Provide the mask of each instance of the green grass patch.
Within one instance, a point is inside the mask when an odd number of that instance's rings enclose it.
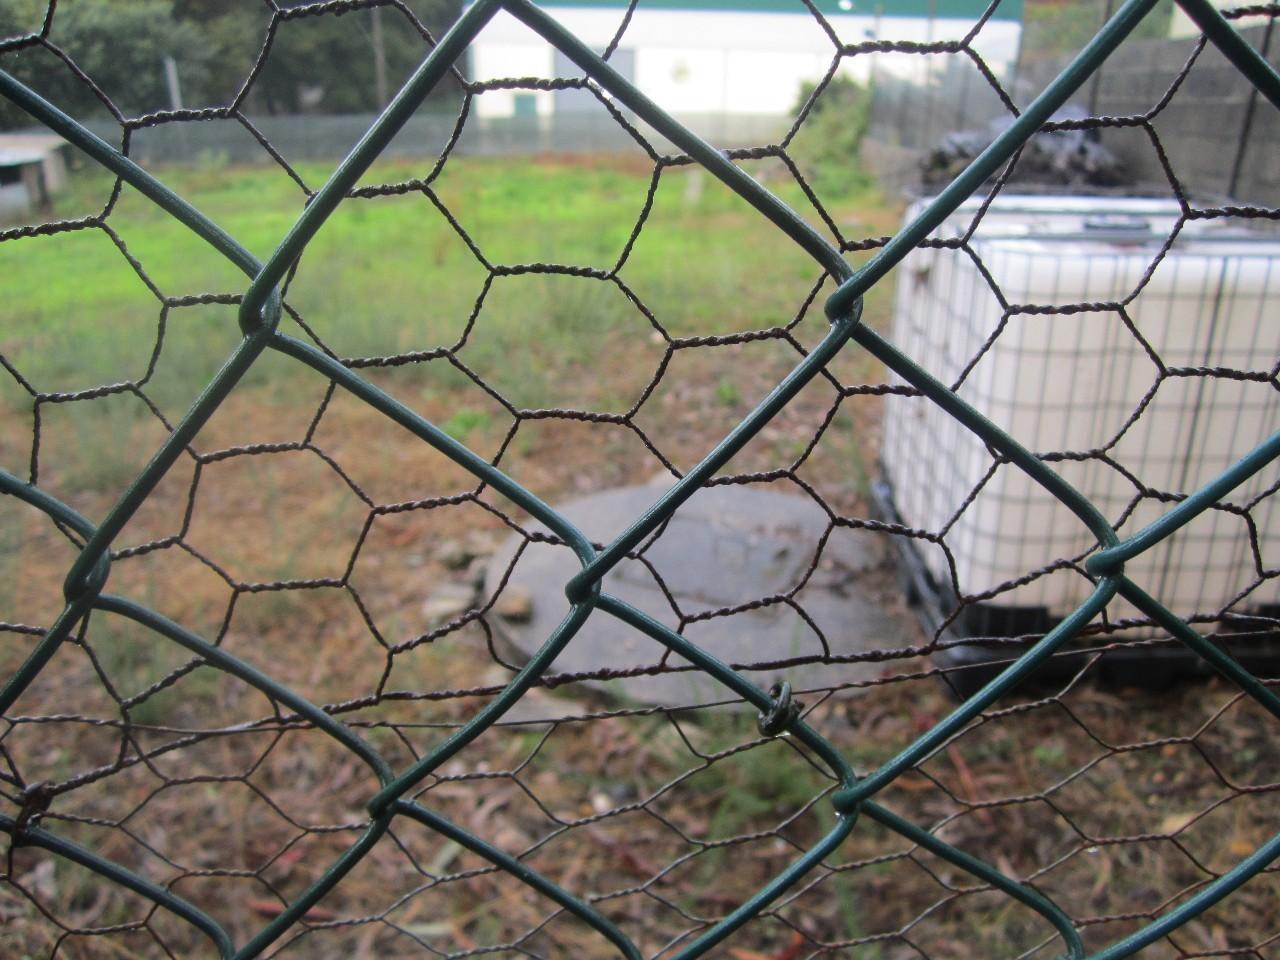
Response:
[[[642,228],[634,238],[654,173],[645,165],[594,158],[555,162],[516,158],[453,157],[432,189],[454,222],[424,192],[344,201],[308,245],[286,290],[286,301],[327,348],[342,357],[371,357],[454,349],[458,357],[516,408],[567,407],[603,412],[625,412],[652,376],[666,346],[646,311],[673,337],[759,329],[789,322],[821,270],[747,203],[700,169],[664,169]],[[0,244],[0,268],[6,276],[6,309],[0,327],[0,350],[39,391],[69,392],[133,380],[171,421],[178,418],[239,342],[234,305],[164,306],[161,298],[240,293],[248,279],[181,224],[126,185],[107,217],[107,226]],[[159,168],[154,174],[263,260],[304,209],[307,194],[279,168],[208,165]],[[390,374],[457,407],[445,428],[460,439],[483,425],[462,392],[476,388],[461,372],[432,363],[428,385],[419,366],[399,367]],[[99,213],[112,192],[113,178],[88,166],[74,172],[52,215],[70,218]],[[289,359],[265,355],[243,380],[241,390],[266,389],[278,400],[313,374]],[[94,400],[71,419],[85,438],[129,435],[122,418],[148,416],[141,401],[100,412]],[[755,163],[748,170],[814,223],[819,221],[782,166]],[[491,269],[549,262],[609,271],[621,263],[619,281],[525,272],[490,277]],[[877,195],[860,186],[834,203],[838,219],[854,219],[883,208]],[[364,179],[395,183],[425,174],[424,165],[402,162],[382,164]],[[83,489],[91,474],[120,458],[94,456],[72,471],[71,488]],[[322,184],[330,168],[313,164],[298,171],[312,190]],[[734,384],[717,387],[716,400],[727,408],[738,404]],[[14,392],[4,413],[19,413],[27,404]],[[308,335],[287,317],[282,327],[293,335]]]

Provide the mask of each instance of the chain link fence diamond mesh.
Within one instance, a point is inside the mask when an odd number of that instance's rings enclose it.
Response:
[[[726,152],[677,124],[609,65],[643,1],[620,12],[615,42],[599,55],[528,0],[479,0],[437,39],[396,0],[269,4],[240,89],[222,105],[129,114],[58,44],[65,3],[0,43],[0,94],[110,174],[75,214],[0,230],[7,292],[3,360],[4,681],[0,828],[7,834],[0,941],[11,956],[1266,957],[1276,950],[1274,687],[1227,652],[1241,628],[1270,634],[1277,620],[1266,603],[1277,577],[1259,520],[1274,492],[1280,435],[1237,437],[1223,472],[1160,487],[1126,465],[1126,438],[1175,443],[1157,412],[1166,396],[1190,389],[1247,390],[1275,410],[1275,338],[1204,365],[1162,357],[1134,304],[1199,221],[1274,222],[1277,209],[1199,202],[1160,144],[1161,113],[1175,100],[1190,62],[1141,113],[1049,122],[1157,3],[1128,0],[1062,72],[1021,109],[972,46],[996,4],[961,39],[932,45],[842,37],[822,4],[802,5],[830,42],[830,68],[778,142]],[[1102,320],[1138,347],[1151,366],[1116,421],[1082,446],[1031,451],[1037,440],[988,417],[886,331],[890,272],[916,252],[972,265],[998,308],[960,380],[1026,317]],[[1178,215],[1131,288],[1104,302],[1011,303],[983,261],[982,223],[1030,135],[1042,129],[1125,129],[1146,140]],[[801,149],[819,103],[846,62],[878,53],[967,59],[1012,119],[968,168],[894,233],[829,198]],[[294,163],[259,132],[243,106],[282,32],[379,7],[422,37],[422,62],[344,160],[329,172]],[[513,235],[490,212],[521,176],[524,190],[555,190],[543,167],[483,166],[470,192],[456,156],[477,99],[499,89],[583,91],[632,145],[622,180],[583,164],[573,177],[606,195],[607,223],[546,257],[556,217],[573,215],[575,189],[551,202],[513,193],[532,219],[552,209],[532,235]],[[707,603],[682,594],[681,506],[707,490],[788,492],[806,498],[819,519],[794,578]],[[874,514],[857,474],[887,409],[940,409],[990,464],[926,529]],[[931,635],[905,630],[851,640],[839,619],[819,617],[810,588],[850,536],[940,555],[951,586]],[[1047,539],[1020,576],[997,585],[966,583],[952,547],[957,527],[996,473],[1016,473],[1048,491],[1085,539]],[[1193,607],[1125,566],[1209,517],[1244,547],[1226,602]],[[135,163],[130,143],[152,131],[220,123],[257,143],[274,175],[236,197],[231,176],[216,168],[181,175]],[[459,72],[463,53],[498,14],[522,21],[582,73],[575,77],[472,82]],[[554,548],[569,564],[559,620],[527,656],[503,642],[502,623],[528,614],[512,602],[520,558]],[[1085,599],[1055,622],[1009,637],[955,629],[970,611],[1054,577],[1082,584]],[[376,162],[429,93],[441,82],[463,90],[460,110],[433,163],[385,176]],[[1185,649],[1220,679],[1158,694],[1094,683],[1109,653]],[[1272,22],[1275,4],[1219,12],[1198,0],[1181,5],[1217,49],[1279,108],[1280,80],[1232,25]],[[104,140],[4,70],[18,56],[54,57],[70,82],[91,89],[120,135]],[[645,508],[599,543],[547,503],[660,475]],[[802,641],[745,662],[733,644],[702,645],[709,624],[734,629],[760,610]],[[640,677],[709,677],[715,695],[659,705],[602,696]],[[976,689],[931,657],[952,648],[1003,649],[1004,669]],[[1067,481],[1093,468],[1123,477],[1129,492],[1102,510]],[[512,538],[513,553],[497,577],[450,595],[488,550],[474,539]],[[627,649],[583,665],[566,657],[605,623],[626,631]],[[730,206],[692,227],[666,202],[724,186]],[[641,610],[611,591],[614,574],[646,577],[664,603]],[[408,253],[397,271],[370,255],[361,239],[392,237]],[[789,265],[781,295],[743,250]],[[689,310],[690,292],[718,277],[716,308]],[[651,291],[636,264],[663,263],[670,287]],[[970,196],[969,229],[937,232]],[[207,213],[165,183],[167,172],[186,182]],[[1027,683],[1047,663],[1070,664],[1049,683]]]

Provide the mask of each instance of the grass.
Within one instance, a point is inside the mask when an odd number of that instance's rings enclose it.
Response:
[[[664,170],[641,234],[613,280],[534,273],[493,276],[423,194],[346,201],[303,255],[286,298],[322,343],[340,357],[372,358],[449,348],[450,356],[361,372],[551,502],[669,473],[644,441],[685,470],[800,359],[792,345],[776,340],[671,349],[667,339],[769,329],[792,321],[819,274],[750,209],[697,170]],[[467,500],[477,481],[378,414],[282,356],[266,355],[192,444],[202,454],[248,443],[307,446],[178,466],[120,538],[134,550],[114,561],[109,589],[148,603],[337,713],[402,769],[478,710],[515,666],[478,594],[459,621],[437,630],[422,607],[442,583],[465,591],[508,527],[485,506],[517,512],[487,490]],[[205,666],[186,672],[187,656],[128,623],[98,614],[20,702],[0,744],[25,781],[86,779],[57,800],[47,824],[191,896],[245,940],[352,842],[376,783],[350,754],[247,686]],[[575,684],[530,699],[570,718],[488,731],[425,783],[421,800],[576,891],[587,891],[653,955],[703,919],[722,917],[830,829],[829,782],[785,740],[758,741],[753,710],[740,707],[594,717],[598,694]],[[1220,868],[1258,844],[1275,812],[1265,775],[1280,758],[1262,720],[1220,685],[1122,697],[1080,683],[1020,711],[985,718],[886,791],[890,807],[1062,899],[1096,946],[1133,929],[1125,910],[1151,911],[1201,877],[1186,851]],[[0,244],[6,291],[0,349],[41,391],[137,384],[114,396],[40,404],[40,483],[98,519],[165,434],[148,402],[172,424],[238,341],[233,305],[162,305],[106,231],[90,230]],[[861,822],[848,843],[724,951],[729,960],[796,960],[813,952],[875,960],[1038,952],[1044,925],[880,828]],[[403,824],[309,917],[284,955],[376,957],[490,948],[513,941],[536,956],[606,956],[597,938],[516,883],[422,829]],[[434,189],[493,267],[550,261],[610,271],[618,263],[651,183],[648,168],[599,158],[533,161],[454,158]],[[836,398],[825,380],[809,387],[731,464],[730,472],[789,471],[821,426],[822,439],[795,473],[837,513],[863,517],[879,422],[879,397]],[[810,718],[863,770],[884,761],[953,706],[919,660],[886,663],[886,684],[817,703]],[[12,887],[0,887],[0,946],[14,955],[48,956],[59,935],[31,899],[67,923],[91,926],[146,916],[134,901],[69,867],[41,873],[38,851],[15,850]],[[263,258],[301,210],[304,193],[278,171],[207,166],[155,172]],[[164,297],[239,292],[245,279],[128,190],[107,222]],[[42,625],[56,615],[72,550],[44,516],[0,502],[0,620]],[[58,955],[146,957],[204,949],[182,925],[160,915],[116,936],[69,938]],[[1270,876],[1184,934],[1198,950],[1234,950],[1266,923]],[[0,463],[21,476],[33,452],[32,400],[8,381],[0,391]],[[899,212],[860,182],[830,206],[853,236],[886,234]],[[80,170],[56,214],[81,216],[101,207],[111,183]],[[879,383],[884,372],[851,349],[832,368],[842,384]],[[773,166],[749,166],[797,210],[807,201]],[[0,664],[14,669],[34,641],[7,633]],[[882,286],[868,298],[867,322],[885,324],[892,294]],[[631,410],[665,361],[666,372],[627,426],[596,420]],[[794,327],[799,343],[812,344],[826,325],[814,309]],[[399,181],[426,171],[399,163],[376,169],[369,179]],[[221,727],[235,731],[184,745],[182,736]],[[543,417],[548,406],[579,410],[573,417]],[[313,188],[325,170],[300,169]]]
[[[422,194],[345,202],[309,246],[289,291],[289,300],[343,356],[386,354],[452,341],[482,285],[484,270],[455,231]],[[692,196],[684,184],[699,171],[665,170],[648,222],[621,275],[642,299],[653,298],[665,325],[677,335],[765,327],[792,318],[795,284],[812,284],[817,271],[739,198],[713,181]],[[435,187],[440,199],[494,265],[549,262],[606,268],[616,263],[642,208],[650,177],[646,169],[616,170],[604,164],[519,162],[460,157],[448,165]],[[5,333],[7,353],[27,360],[32,379],[57,382],[60,348],[74,342],[82,347],[76,369],[144,356],[153,339],[158,303],[108,236],[93,230],[15,243],[4,250],[9,310]],[[304,193],[276,168],[207,170],[171,168],[156,173],[262,259],[302,209]],[[246,280],[177,222],[126,188],[108,222],[149,278],[167,296],[240,291]],[[620,299],[605,306],[597,293],[570,293],[591,285],[543,278],[517,287],[524,310],[514,313],[503,302],[491,322],[506,336],[518,332],[532,342],[545,333],[563,347],[634,317]],[[58,197],[55,216],[79,216],[98,211],[110,190],[109,178],[84,169],[73,178],[74,189]],[[379,168],[376,179],[396,181],[424,172],[404,164]],[[862,213],[880,206],[870,189],[841,204]],[[773,179],[768,184],[801,209],[807,204],[798,189]],[[759,274],[771,281],[745,297],[739,281]],[[303,167],[306,183],[318,186],[324,169]]]
[[[639,396],[663,358],[663,337],[621,286],[588,278],[540,275],[499,277],[486,287],[486,269],[425,196],[418,194],[345,202],[307,249],[288,288],[288,300],[327,347],[342,357],[372,357],[457,346],[456,356],[517,409],[564,405],[597,412],[623,413]],[[66,392],[131,381],[173,422],[237,343],[233,306],[199,305],[162,308],[161,299],[243,290],[245,278],[174,220],[126,187],[107,221],[115,236],[93,229],[9,243],[0,252],[8,287],[0,349],[38,390]],[[700,171],[664,170],[646,224],[619,277],[672,336],[719,334],[785,324],[819,273],[737,196],[713,181],[688,190]],[[643,206],[651,171],[602,163],[555,163],[455,158],[435,185],[438,196],[493,265],[546,261],[608,269],[616,264]],[[156,174],[263,259],[302,208],[304,192],[276,168],[169,168]],[[69,404],[63,413],[82,459],[62,459],[62,493],[77,494],[97,481],[112,490],[137,467],[113,439],[129,433],[128,420],[150,417],[143,403],[123,397],[117,401]],[[292,405],[291,395],[312,376],[281,358],[267,357],[247,374],[239,393],[259,405]],[[428,377],[407,368],[396,382],[450,410],[447,421],[475,405],[458,399],[458,390],[475,386],[454,368],[435,362]],[[73,218],[97,211],[110,193],[110,178],[81,169],[53,214]],[[878,197],[868,189],[840,199],[839,209],[883,217]],[[12,438],[0,438],[0,463],[19,472],[30,453]],[[757,164],[767,182],[801,210],[808,204],[798,188]],[[0,405],[13,415],[30,403],[11,382],[0,395]],[[396,182],[424,172],[400,163],[376,170],[377,179]],[[721,378],[716,398],[732,408],[737,388]],[[325,169],[302,167],[302,177],[314,188]],[[745,296],[741,282],[748,275],[761,281]],[[462,339],[483,291],[478,319]]]

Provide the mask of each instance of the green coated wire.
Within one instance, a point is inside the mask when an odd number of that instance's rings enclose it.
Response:
[[[842,283],[826,302],[828,316],[840,315],[899,263],[906,254],[924,240],[989,178],[995,174],[1105,60],[1160,0],[1128,0],[1055,79],[1036,98],[1031,105],[960,173],[915,220],[900,231],[848,280]]]
[[[520,860],[479,838],[440,815],[414,802],[399,800],[394,803],[394,811],[423,824],[504,870],[586,922],[614,945],[627,960],[641,960],[642,954],[630,939],[614,924],[589,905],[570,894]]]
[[[14,818],[0,814],[0,830],[9,833],[13,838],[13,844],[40,848],[81,866],[115,883],[140,895],[195,927],[207,936],[217,948],[219,957],[228,960],[235,952],[229,934],[210,916],[165,888],[118,865],[78,845],[50,833],[42,828],[26,825],[20,831]]]
[[[374,819],[360,836],[319,879],[293,900],[281,913],[241,947],[234,955],[234,960],[250,960],[257,957],[291,926],[299,920],[344,878],[372,849],[386,833],[392,822],[393,814],[389,812]]]
[[[861,800],[842,809],[837,805],[838,817],[851,820],[860,812],[929,850],[938,856],[976,875],[1044,916],[1063,937],[1070,959],[1083,956],[1083,946],[1069,915],[1044,895],[1008,877],[995,868],[943,841],[871,800]],[[601,594],[598,607],[653,638],[698,667],[760,710],[766,710],[774,704],[769,695],[714,656],[632,606],[608,594]],[[815,753],[826,763],[834,778],[844,787],[854,787],[858,778],[847,762],[824,737],[802,720],[796,719],[789,724],[786,732]],[[736,926],[740,926],[767,906],[769,900],[752,900],[754,912],[748,913],[746,904],[732,915]],[[796,866],[789,882],[797,882],[806,870],[819,862],[811,859],[805,869]],[[775,897],[785,891],[785,885],[775,890]]]
[[[0,690],[0,715],[5,714],[55,654],[60,644],[90,608],[94,593],[105,584],[110,568],[110,556],[104,553],[99,556],[89,575],[91,583],[95,589],[74,600],[63,610],[50,628]],[[23,482],[6,471],[0,469],[0,491],[25,502],[78,533],[87,541],[93,536],[95,529],[92,523],[76,511],[39,488]]]
[[[238,346],[167,439],[102,522],[96,526],[69,571],[64,584],[67,605],[18,671],[0,688],[0,712],[6,711],[27,687],[91,607],[93,597],[104,587],[109,566],[110,544],[265,347],[265,335],[247,338]],[[195,233],[251,277],[259,268],[256,259],[215,223],[128,158],[7,73],[0,70],[0,93],[130,184]],[[264,309],[278,317],[280,304],[277,292],[264,299]]]
[[[184,627],[143,605],[124,597],[101,593],[94,603],[94,608],[130,619],[196,654],[208,663],[254,687],[271,699],[284,705],[317,728],[323,731],[358,757],[374,772],[382,785],[394,778],[392,770],[381,756],[365,741],[356,735],[345,725],[296,693],[227,651],[204,640]]]
[[[1276,718],[1280,720],[1280,697],[1217,645],[1211,643],[1178,617],[1127,578],[1121,578],[1119,593],[1154,620],[1160,626],[1195,651],[1220,674],[1241,688]]]
[[[835,320],[824,338],[784,379],[695,466],[567,583],[565,593],[572,602],[594,586],[645,537],[654,530],[739,451],[829,363],[855,332],[861,317],[860,301],[850,313]]]
[[[1230,26],[1220,12],[1207,0],[1176,0],[1196,25],[1236,68],[1251,81],[1275,108],[1280,109],[1280,74]]]
[[[1149,12],[1158,0],[1129,0],[1036,100],[917,217],[856,272],[836,247],[722,153],[688,131],[531,0],[479,0],[466,10],[329,178],[263,265],[214,223],[132,161],[2,70],[0,94],[70,141],[210,244],[251,279],[238,311],[243,340],[107,515],[96,525],[45,492],[0,470],[0,492],[18,497],[85,541],[65,580],[66,607],[0,692],[0,714],[7,711],[91,609],[127,617],[263,692],[339,742],[368,765],[379,782],[361,835],[308,888],[237,950],[218,922],[162,887],[41,828],[0,815],[0,827],[16,845],[33,845],[75,862],[147,898],[208,935],[221,956],[247,960],[262,953],[344,878],[384,837],[397,815],[416,821],[483,857],[590,925],[630,960],[641,956],[627,935],[598,911],[514,857],[403,795],[490,727],[530,689],[597,611],[618,619],[666,646],[761,711],[774,708],[775,699],[725,664],[665,625],[599,589],[604,576],[703,485],[851,341],[877,358],[1071,509],[1099,543],[1086,568],[1099,579],[1089,598],[983,688],[876,770],[860,778],[831,742],[798,716],[787,721],[784,733],[822,760],[837,783],[830,796],[837,815],[832,830],[755,893],[672,955],[679,960],[701,957],[759,914],[840,846],[863,814],[1012,897],[1053,924],[1073,960],[1085,951],[1069,915],[1045,896],[870,799],[947,742],[996,700],[1007,695],[1103,609],[1119,593],[1280,719],[1280,696],[1122,574],[1124,562],[1161,542],[1280,455],[1279,433],[1122,543],[1096,507],[1041,460],[861,321],[862,297],[1018,151]],[[832,325],[824,338],[753,411],[615,540],[598,551],[576,527],[512,478],[323,351],[276,331],[282,307],[278,288],[321,226],[493,16],[504,8],[577,64],[592,80],[745,199],[787,238],[808,253],[839,284],[825,306]],[[239,381],[268,348],[306,365],[397,423],[524,509],[571,546],[582,567],[565,585],[571,611],[504,688],[464,724],[405,770],[397,771],[350,728],[266,674],[130,598],[102,593],[110,571],[110,544]],[[1180,905],[1099,953],[1092,960],[1121,960],[1202,913],[1280,857],[1279,834]],[[1178,0],[1202,31],[1272,103],[1280,107],[1280,78],[1205,0]]]
[[[503,7],[543,37],[628,108],[746,200],[804,250],[838,282],[850,277],[852,270],[836,248],[801,217],[718,150],[671,117],[578,38],[530,0],[501,0]],[[846,316],[854,310],[852,298],[840,315]]]
[[[566,541],[584,565],[596,556],[596,551],[585,535],[547,504],[496,467],[474,453],[463,444],[384,391],[365,380],[349,368],[312,345],[277,332],[270,343],[274,349],[309,366],[378,410],[515,503]]]
[[[1201,514],[1233,489],[1280,457],[1280,431],[1232,464],[1229,468],[1142,529],[1125,540],[1090,556],[1086,562],[1086,569],[1091,573],[1102,575],[1121,571],[1124,561],[1152,547]]]
[[[1156,920],[1113,944],[1091,955],[1088,960],[1118,960],[1130,956],[1198,916],[1255,876],[1280,856],[1280,833],[1226,873],[1208,884],[1194,895]]]
[[[311,199],[303,213],[285,235],[247,289],[241,307],[241,324],[246,333],[258,326],[260,311],[308,243],[341,201],[436,85],[448,72],[476,35],[499,9],[499,0],[477,0],[462,14],[391,101],[366,133]]]
[[[1068,639],[1093,620],[1118,591],[1119,577],[1107,577],[1097,585],[1089,598],[1021,656],[944,718],[871,774],[834,794],[833,802],[838,810],[853,810],[867,798],[887,786],[902,773],[920,763],[959,731],[995,700],[1015,688]]]

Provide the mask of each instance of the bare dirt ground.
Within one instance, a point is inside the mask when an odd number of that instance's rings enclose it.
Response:
[[[499,542],[528,521],[519,510],[381,415],[312,377],[251,386],[234,394],[121,537],[108,588],[145,603],[283,682],[349,725],[398,770],[424,755],[497,694],[521,663],[498,637],[505,597],[480,575]],[[353,754],[270,698],[122,618],[96,613],[20,700],[0,736],[11,794],[41,781],[54,786],[43,826],[155,881],[214,915],[242,944],[303,891],[361,835],[377,781]],[[499,724],[423,781],[414,798],[578,894],[627,930],[647,956],[667,956],[755,892],[833,827],[832,782],[791,739],[760,736],[754,711],[738,701],[696,710],[649,707],[560,675],[553,664],[547,683],[531,692],[545,719]],[[1272,772],[1280,755],[1258,709],[1216,680],[1156,692],[1099,686],[1093,662],[1075,679],[1005,699],[882,794],[886,806],[1047,894],[1074,918],[1090,948],[1111,942],[1176,904],[1269,838],[1280,815]],[[747,337],[675,351],[649,399],[627,420],[510,411],[469,381],[445,393],[422,390],[423,367],[365,373],[550,503],[689,469],[800,357],[792,344]],[[1058,955],[1062,950],[1046,921],[864,817],[847,842],[713,956],[760,960]],[[506,873],[423,826],[403,821],[272,949],[293,957],[613,956],[600,936]],[[208,946],[191,927],[88,871],[28,847],[13,847],[0,897],[0,947],[11,956],[92,958],[206,955]],[[867,519],[883,397],[877,395],[884,371],[850,351],[794,401],[724,471],[728,475],[819,499],[834,518]],[[956,702],[930,659],[914,654],[929,638],[913,628],[865,644],[884,653],[876,679],[845,683],[836,664],[830,681],[802,694],[809,722],[866,773],[946,715]],[[155,416],[107,418],[98,434],[54,403],[42,415],[43,485],[91,518],[102,516],[165,432]],[[3,673],[14,669],[62,605],[61,583],[75,550],[42,514],[4,503],[6,622]],[[1269,873],[1149,950],[1151,956],[1273,955],[1277,875]],[[602,363],[608,345],[582,353],[551,385],[577,394],[576,407],[605,409],[651,382],[652,368]],[[861,585],[898,613],[904,598],[887,559]],[[870,235],[889,231],[897,214],[883,210],[859,224]],[[816,315],[794,328],[798,343],[810,346],[823,331]],[[887,301],[869,304],[870,322],[886,322]],[[140,404],[130,393],[93,403]],[[29,419],[12,432],[30,441]]]

